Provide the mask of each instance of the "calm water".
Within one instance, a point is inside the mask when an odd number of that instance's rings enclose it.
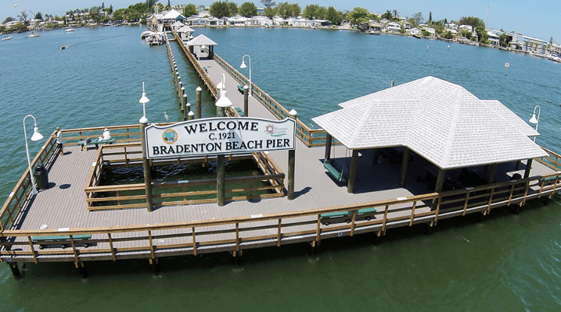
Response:
[[[87,263],[90,278],[81,280],[71,264],[26,264],[22,281],[15,281],[6,265],[0,265],[0,311],[86,311],[113,310],[117,311],[194,309],[201,310],[345,310],[498,311],[555,311],[561,304],[561,201],[557,195],[547,207],[537,202],[527,205],[517,217],[499,208],[479,224],[474,216],[440,222],[430,235],[424,235],[422,227],[389,231],[382,244],[375,247],[372,235],[323,241],[318,255],[307,254],[304,245],[246,251],[241,266],[232,265],[229,253],[163,259],[160,273],[154,276],[146,260]],[[338,103],[387,88],[392,80],[399,84],[429,75],[445,79],[461,85],[481,99],[498,99],[527,121],[538,103],[542,110],[538,142],[559,152],[561,64],[512,53],[440,42],[389,36],[371,36],[339,31],[318,31],[283,29],[197,29],[196,34],[204,33],[219,44],[215,51],[235,67],[239,67],[243,53],[251,54],[253,81],[289,109],[295,108],[307,123],[313,117],[336,109]],[[0,202],[4,201],[26,167],[21,119],[29,112],[36,117],[41,131],[46,137],[56,126],[70,128],[137,123],[143,111],[139,102],[142,81],[146,82],[148,98],[147,115],[150,122],[164,122],[164,112],[173,120],[179,120],[180,114],[164,47],[147,47],[139,38],[142,28],[105,28],[91,30],[81,29],[69,35],[62,31],[48,32],[33,40],[20,35],[0,44],[0,123],[4,125],[0,137]],[[179,66],[190,102],[194,103],[194,89],[201,84],[190,66]],[[205,116],[214,112],[208,92],[204,92]],[[175,58],[184,65],[186,61],[174,45]],[[42,143],[30,143],[34,155]],[[512,64],[505,78],[504,62]],[[58,50],[61,44],[72,45],[68,50]],[[28,120],[28,132],[33,124]]]

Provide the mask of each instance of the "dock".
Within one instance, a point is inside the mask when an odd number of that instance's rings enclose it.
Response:
[[[143,183],[114,186],[100,186],[96,184],[105,166],[141,166],[140,125],[112,126],[108,128],[116,140],[115,144],[100,145],[98,149],[81,150],[78,141],[97,137],[105,127],[63,130],[64,155],[59,154],[54,131],[32,163],[46,163],[50,187],[32,196],[28,169],[22,176],[0,211],[1,228],[0,259],[17,271],[17,262],[73,262],[77,268],[84,268],[84,261],[111,261],[142,258],[154,265],[163,257],[230,251],[235,258],[248,249],[297,243],[309,243],[314,248],[319,246],[322,240],[365,233],[375,233],[378,238],[383,237],[388,229],[424,224],[428,227],[435,227],[440,220],[477,213],[484,217],[497,207],[520,207],[530,200],[551,198],[561,185],[561,155],[544,148],[549,155],[529,162],[509,162],[491,168],[477,167],[471,174],[488,175],[493,171],[494,183],[436,191],[430,177],[440,175],[421,157],[412,158],[406,175],[407,185],[401,186],[399,173],[402,169],[403,150],[393,148],[380,156],[369,150],[357,152],[360,169],[356,173],[353,192],[349,193],[345,182],[337,181],[324,166],[326,135],[323,129],[311,129],[299,120],[297,124],[295,192],[294,201],[286,198],[288,163],[288,153],[284,151],[265,152],[232,157],[252,158],[264,176],[228,181],[248,183],[247,190],[227,189],[227,204],[220,208],[214,199],[199,201],[189,187],[196,185],[216,185],[216,180],[152,184],[159,191],[155,211],[147,212]],[[237,86],[249,84],[245,77],[216,54],[198,61],[175,33],[176,42],[187,56],[212,96],[217,96],[217,86],[224,73],[227,96],[236,106],[228,111],[229,116],[238,117],[244,109],[244,96]],[[289,117],[290,106],[285,108],[253,83],[253,96],[248,98],[248,110],[244,115],[269,119],[283,119]],[[331,151],[331,159],[342,169],[351,162],[354,154],[335,141]],[[153,161],[152,166],[177,163],[207,163],[213,161],[212,157],[194,159],[178,158],[161,162]],[[55,243],[42,241],[36,237],[63,237]],[[103,192],[114,194],[107,198],[94,195]],[[128,191],[139,191],[137,195],[122,195]],[[255,186],[258,181],[267,181],[266,186]],[[212,196],[216,191],[204,191]],[[381,159],[376,164],[370,159]]]

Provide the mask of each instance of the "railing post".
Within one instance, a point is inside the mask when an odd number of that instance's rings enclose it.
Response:
[[[244,116],[247,117],[249,116],[248,105],[248,87],[246,84],[244,87]]]

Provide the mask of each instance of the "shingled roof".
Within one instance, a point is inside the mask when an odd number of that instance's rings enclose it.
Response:
[[[216,43],[204,35],[202,34],[187,42],[187,45],[190,46],[196,46],[207,45],[205,46],[217,45],[217,43]]]
[[[462,87],[430,76],[339,104],[343,109],[313,118],[316,123],[349,149],[366,149],[382,147],[405,146],[442,169],[449,169],[535,158],[547,156],[544,150],[534,143],[529,137],[539,135],[536,131],[498,101],[482,101]]]

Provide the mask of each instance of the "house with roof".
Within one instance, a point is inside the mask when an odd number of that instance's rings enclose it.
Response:
[[[376,175],[375,169],[365,179],[355,182],[356,172],[379,162],[379,152],[401,153],[401,173],[400,186],[404,187],[409,178],[408,169],[426,173],[416,175],[421,177],[434,176],[434,192],[441,192],[447,180],[461,180],[457,177],[475,168],[479,168],[484,177],[484,184],[498,181],[510,181],[521,164],[525,165],[523,177],[528,179],[533,160],[549,155],[531,139],[539,135],[537,131],[500,102],[495,100],[481,100],[461,86],[430,76],[341,103],[341,109],[311,119],[327,132],[325,157],[324,162],[337,162],[349,168],[347,191],[352,194],[356,184],[366,183]],[[351,152],[351,158],[343,157],[332,159],[329,147],[334,138]],[[412,154],[423,159],[420,166],[409,168]],[[461,188],[478,186],[470,183],[455,185]]]
[[[251,20],[245,17],[244,17],[237,15],[238,16],[230,17],[225,17],[223,18],[225,25],[230,26],[250,26],[251,24]]]
[[[500,46],[500,38],[495,31],[489,30],[487,30],[488,39],[491,43],[492,46]]]
[[[261,26],[272,25],[273,21],[272,20],[265,16],[255,16],[251,18],[251,24],[255,26]]]
[[[401,26],[399,23],[395,22],[390,22],[385,25],[386,32],[397,33],[401,32]]]
[[[470,25],[462,25],[458,26],[458,31],[466,30],[473,33],[474,31],[473,27]]]

